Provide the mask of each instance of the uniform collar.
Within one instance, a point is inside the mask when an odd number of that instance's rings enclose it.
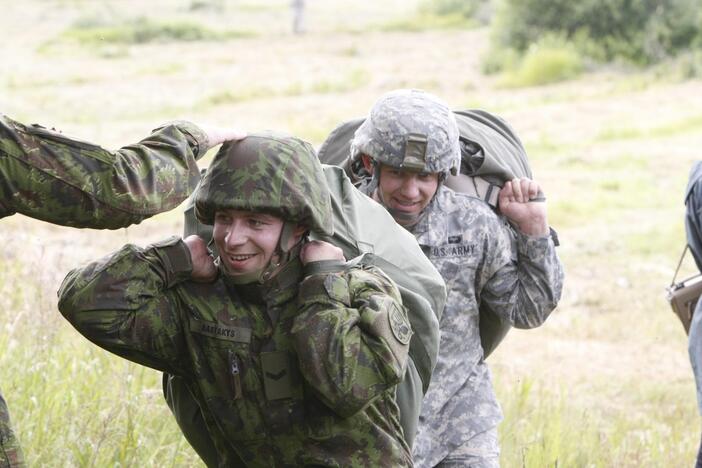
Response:
[[[260,304],[265,304],[270,307],[279,305],[288,301],[296,297],[298,290],[297,286],[300,282],[302,277],[302,265],[298,256],[290,261],[274,276],[263,283],[255,282],[244,284],[237,284],[233,282],[229,276],[220,272],[221,277],[228,290],[245,301]]]
[[[426,214],[410,231],[415,237],[420,245],[425,246],[432,246],[444,243],[448,236],[448,216],[447,203],[453,192],[442,184],[439,186],[436,194],[430,203],[425,209]]]

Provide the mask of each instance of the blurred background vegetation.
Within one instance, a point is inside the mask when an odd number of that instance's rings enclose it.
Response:
[[[526,146],[534,173],[548,196],[550,223],[558,230],[562,244],[558,250],[567,270],[563,301],[543,327],[526,332],[514,330],[489,361],[506,419],[500,426],[503,467],[690,467],[699,441],[700,424],[684,334],[663,298],[684,243],[682,197],[688,169],[702,148],[702,84],[701,7],[694,0],[463,0],[306,0],[304,34],[293,34],[289,0],[0,0],[0,26],[8,40],[0,41],[0,112],[113,148],[139,140],[164,121],[180,118],[211,124],[289,131],[319,145],[338,122],[365,114],[379,94],[401,86],[421,88],[439,95],[457,109],[482,108],[508,119]],[[130,242],[142,245],[182,231],[182,213],[178,209],[119,231],[75,230],[16,216],[0,220],[0,383],[31,466],[199,466],[198,459],[181,436],[161,398],[160,374],[109,355],[80,337],[57,313],[55,292],[68,270]],[[682,276],[695,271],[692,261],[684,263]]]

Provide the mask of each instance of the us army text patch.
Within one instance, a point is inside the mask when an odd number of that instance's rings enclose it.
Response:
[[[450,244],[446,245],[438,246],[432,248],[431,253],[431,257],[458,257],[471,256],[475,254],[476,246],[475,244]]]

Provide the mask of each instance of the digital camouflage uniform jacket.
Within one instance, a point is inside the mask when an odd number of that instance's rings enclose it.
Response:
[[[61,225],[100,229],[125,227],[177,206],[193,191],[200,178],[195,161],[210,147],[207,137],[197,126],[183,120],[162,126],[141,142],[112,152],[95,145],[70,138],[37,125],[26,126],[0,114],[0,218],[17,213]],[[9,414],[5,401],[0,393],[0,468],[24,466],[23,455],[10,424]]]
[[[503,416],[493,390],[489,370],[483,359],[479,330],[479,302],[506,317],[518,328],[533,328],[542,324],[557,304],[562,291],[563,271],[551,237],[531,237],[516,233],[482,201],[441,186],[427,210],[426,216],[414,227],[413,232],[419,244],[447,283],[448,299],[440,322],[441,336],[439,357],[428,392],[425,396],[414,446],[414,460],[417,466],[434,466],[456,448],[477,434],[496,427]]]
[[[138,223],[152,215],[175,208],[191,194],[199,180],[199,172],[195,160],[205,154],[209,146],[208,138],[196,125],[183,121],[177,121],[154,130],[153,134],[138,143],[112,152],[90,143],[79,141],[37,125],[26,126],[0,114],[0,218],[18,213],[56,224],[81,228],[116,229]]]
[[[213,283],[205,284],[188,281],[192,268],[189,252],[182,240],[174,239],[143,249],[128,245],[112,255],[68,274],[60,290],[59,310],[79,331],[96,344],[127,359],[183,377],[200,404],[219,454],[220,466],[231,466],[233,451],[250,466],[412,466],[411,457],[399,424],[393,390],[404,374],[411,329],[395,285],[375,267],[352,268],[339,265],[312,273],[310,263],[304,273],[297,259],[255,293],[250,286],[229,286],[223,274]]]

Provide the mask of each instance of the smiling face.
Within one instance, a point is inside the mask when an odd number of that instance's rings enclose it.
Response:
[[[395,212],[413,217],[418,216],[431,201],[438,188],[439,182],[439,173],[433,173],[417,172],[399,169],[381,164],[378,187],[379,195],[391,213]],[[408,222],[396,216],[396,221],[403,226]]]
[[[281,218],[268,214],[239,210],[228,209],[215,211],[213,237],[219,251],[221,263],[227,273],[235,276],[263,270],[268,264],[275,253],[284,222]]]

